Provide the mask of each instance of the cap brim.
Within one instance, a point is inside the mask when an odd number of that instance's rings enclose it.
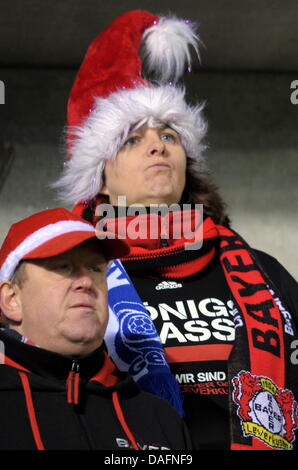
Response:
[[[98,234],[106,238],[99,239],[93,232],[81,231],[75,231],[62,234],[47,241],[38,247],[26,254],[22,259],[41,259],[59,255],[71,249],[89,239],[94,239],[98,241],[99,250],[105,257],[108,261],[114,259],[125,257],[130,251],[129,245],[123,240],[115,238],[107,238],[108,233],[104,232]]]

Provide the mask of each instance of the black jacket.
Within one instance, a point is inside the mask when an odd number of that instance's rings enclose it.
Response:
[[[2,357],[0,369],[0,450],[32,450],[36,449],[57,450],[122,450],[133,448],[133,440],[137,443],[138,448],[146,450],[157,449],[190,449],[191,445],[185,425],[173,408],[165,401],[148,393],[142,392],[127,374],[118,371],[102,346],[92,353],[78,359],[60,355],[37,347],[22,343],[11,331],[1,330],[0,335]]]

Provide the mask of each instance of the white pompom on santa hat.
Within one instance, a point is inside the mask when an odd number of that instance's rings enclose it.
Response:
[[[119,150],[130,132],[145,124],[152,127],[164,124],[174,129],[180,136],[182,144],[196,171],[202,160],[202,147],[201,142],[206,132],[206,123],[202,116],[202,105],[191,106],[186,103],[184,89],[174,84],[182,75],[191,62],[190,46],[198,53],[199,39],[191,22],[171,17],[159,17],[143,10],[136,10],[124,14],[114,20],[90,45],[77,75],[69,97],[67,122],[68,156],[62,176],[53,186],[59,190],[61,199],[68,204],[75,204],[81,201],[90,201],[99,193],[103,183],[102,177],[106,160],[115,158]],[[156,78],[153,83],[143,77],[144,62]]]

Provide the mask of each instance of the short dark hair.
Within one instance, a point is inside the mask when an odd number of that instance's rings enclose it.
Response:
[[[18,265],[11,279],[11,283],[15,284],[19,286],[22,286],[26,278],[25,269],[25,265],[24,261],[21,261]]]

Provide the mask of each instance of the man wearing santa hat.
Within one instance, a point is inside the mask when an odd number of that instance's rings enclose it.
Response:
[[[191,445],[186,427],[176,411],[165,401],[150,394],[142,392],[127,373],[120,372],[108,355],[103,340],[108,320],[106,271],[108,260],[128,254],[129,248],[125,242],[116,238],[98,238],[102,233],[96,232],[91,224],[63,208],[42,211],[12,225],[0,250],[0,308],[4,327],[0,331],[0,399],[1,403],[0,424],[1,433],[0,450],[131,450],[191,449]]]

